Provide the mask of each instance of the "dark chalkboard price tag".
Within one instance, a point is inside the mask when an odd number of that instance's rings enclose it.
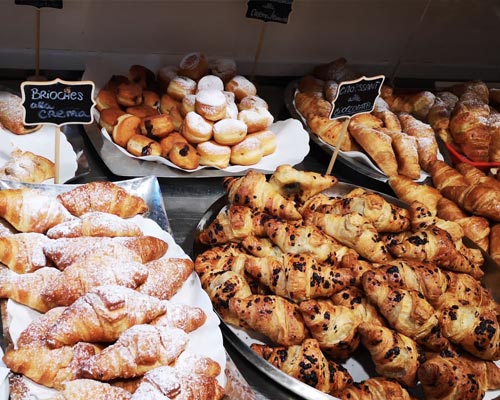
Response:
[[[64,81],[60,79],[56,79],[51,81],[45,82],[26,81],[21,84],[22,98],[22,104],[24,108],[24,123],[29,124],[47,124],[59,126],[70,124],[89,124],[93,122],[93,117],[92,108],[95,104],[93,99],[94,83],[90,81]]]
[[[39,8],[45,8],[43,7],[51,8],[55,8],[62,9],[63,7],[63,0],[15,0],[15,4],[20,5],[28,5],[33,6]]]
[[[332,110],[330,115],[330,119],[346,118],[343,123],[341,132],[338,139],[327,170],[325,174],[330,174],[338,154],[339,149],[347,130],[349,123],[351,117],[358,114],[369,113],[374,109],[375,103],[380,94],[380,90],[385,79],[383,75],[371,77],[364,77],[351,81],[344,81],[339,84],[336,96],[332,103]]]
[[[260,19],[266,22],[277,22],[286,24],[290,13],[292,9],[292,4],[293,0],[276,0],[272,1],[258,0],[249,0],[247,5],[248,5],[246,16],[248,18]]]

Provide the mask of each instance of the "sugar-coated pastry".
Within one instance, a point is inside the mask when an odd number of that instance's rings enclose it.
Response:
[[[190,95],[186,95],[182,100],[180,109],[181,115],[185,116],[188,112],[195,111],[195,105],[196,95],[192,94]]]
[[[186,116],[184,120],[182,125],[182,129],[181,133],[189,142],[195,144],[210,140],[212,138],[213,130],[213,124],[206,120],[200,115],[195,112],[189,112]]]
[[[252,96],[247,96],[242,99],[238,104],[238,109],[239,111],[247,109],[250,109],[258,107],[262,107],[266,109],[269,109],[268,105],[266,101],[260,97],[255,95],[250,95]]]
[[[231,149],[231,156],[230,160],[231,164],[242,165],[252,165],[258,163],[262,159],[263,155],[263,148],[260,140],[254,137],[247,137],[241,142],[235,145]]]
[[[142,104],[140,105],[128,107],[125,109],[126,113],[134,115],[139,117],[140,118],[144,118],[149,116],[158,115],[159,113],[158,109]]]
[[[196,90],[196,81],[186,76],[175,76],[170,82],[167,88],[167,94],[174,98],[175,100],[180,101],[184,98],[183,97],[189,94],[195,94]]]
[[[127,76],[121,75],[112,75],[110,79],[106,84],[104,88],[105,89],[110,91],[116,94],[118,89],[118,86],[123,83],[128,83],[130,82]]]
[[[214,75],[208,75],[204,76],[198,81],[197,86],[197,92],[204,90],[210,89],[214,90],[223,91],[224,89],[224,84],[222,80],[218,77]]]
[[[238,113],[239,113],[237,105],[233,102],[229,102],[226,107],[226,114],[225,118],[232,119],[237,119],[238,117]]]
[[[128,107],[142,104],[143,98],[142,94],[143,90],[139,84],[133,83],[123,83],[118,85],[116,98],[119,104],[125,107]]]
[[[195,103],[195,111],[203,117],[208,120],[212,121],[216,121],[220,120],[225,117],[226,113],[226,98],[222,92],[223,91],[209,89],[200,91],[196,94]]]
[[[242,121],[247,125],[248,129],[248,133],[251,133],[267,129],[273,122],[274,119],[271,113],[266,109],[262,107],[256,107],[256,108],[244,110],[240,111],[238,115],[238,119]]]
[[[161,151],[161,155],[166,158],[168,157],[168,153],[172,150],[173,144],[178,142],[183,143],[188,143],[187,139],[178,132],[174,131],[169,134],[165,137],[160,140]]]
[[[168,154],[168,158],[175,164],[180,167],[184,169],[191,170],[197,168],[199,165],[199,154],[197,153],[195,148],[188,143],[175,142],[172,147],[172,148]]]
[[[199,161],[200,165],[216,167],[222,169],[228,167],[230,162],[231,152],[231,147],[219,144],[214,141],[210,140],[211,141],[204,142],[197,145],[197,151],[200,157]]]
[[[224,119],[215,123],[213,127],[213,131],[214,139],[218,144],[225,145],[234,145],[241,142],[245,138],[247,134],[247,125],[243,122],[239,120],[235,119]]]
[[[113,129],[112,134],[112,138],[115,143],[122,147],[126,148],[128,142],[130,138],[134,135],[140,134],[140,126],[141,120],[139,117],[129,114],[125,114],[117,118],[117,122]]]
[[[234,93],[235,94],[235,98],[237,102],[241,101],[244,97],[249,96],[256,95],[257,90],[254,84],[249,80],[245,77],[240,75],[235,75],[230,81],[226,83],[225,89]]]
[[[101,111],[99,117],[99,123],[101,127],[102,127],[111,135],[114,127],[117,123],[119,117],[125,114],[125,112],[119,108],[108,108]]]
[[[179,66],[178,74],[182,76],[188,77],[194,80],[198,80],[209,72],[208,61],[204,53],[200,52],[194,52],[185,55],[180,61]]]
[[[142,134],[152,139],[159,140],[165,137],[174,130],[174,127],[171,119],[168,114],[161,114],[143,118],[141,122],[140,129]]]
[[[146,156],[161,156],[161,147],[159,143],[155,140],[147,137],[143,135],[133,135],[127,143],[127,151],[134,155],[139,157]]]
[[[101,89],[97,95],[95,100],[96,104],[96,108],[100,111],[101,111],[108,108],[119,108],[119,105],[115,93],[109,90],[103,89]]]
[[[228,104],[231,103],[235,103],[236,100],[235,97],[234,93],[229,91],[224,90],[223,93],[226,97],[226,100]]]
[[[250,134],[246,137],[254,137],[260,140],[263,148],[263,156],[271,154],[275,152],[277,145],[277,139],[275,133],[267,129]]]
[[[209,67],[211,74],[216,76],[220,78],[225,83],[232,79],[236,75],[237,71],[237,67],[236,63],[233,59],[225,58],[215,58],[209,60]]]
[[[148,88],[155,79],[155,74],[150,70],[146,67],[142,65],[132,65],[129,69],[128,73],[128,77],[131,82],[138,84],[144,89]]]
[[[168,65],[161,68],[157,71],[157,80],[160,86],[160,90],[165,93],[167,89],[170,82],[174,77],[178,75],[178,69],[176,66]]]
[[[151,90],[144,90],[143,93],[143,105],[149,106],[158,109],[160,103],[160,99],[159,95],[155,92]]]

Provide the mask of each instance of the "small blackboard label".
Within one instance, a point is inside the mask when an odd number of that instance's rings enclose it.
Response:
[[[273,1],[255,0],[249,0],[246,16],[248,18],[260,19],[266,22],[277,22],[286,24],[290,13],[292,9],[292,4],[293,0],[277,0]]]
[[[33,6],[39,8],[47,7],[48,8],[55,8],[62,9],[63,7],[63,0],[15,0],[15,4],[20,5],[28,5]]]
[[[364,76],[356,80],[341,82],[339,85],[336,97],[332,102],[333,108],[329,119],[335,119],[345,117],[351,117],[357,114],[370,113],[373,109],[377,98],[380,94],[380,90],[385,78],[383,75],[366,78]]]
[[[52,81],[44,82],[26,81],[21,84],[22,98],[22,103],[24,110],[24,124],[47,124],[59,126],[71,124],[87,124],[92,123],[93,119],[92,109],[95,104],[93,99],[94,83],[90,81],[64,81],[60,79],[56,79]]]

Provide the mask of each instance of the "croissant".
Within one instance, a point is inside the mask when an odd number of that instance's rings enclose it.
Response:
[[[439,325],[438,314],[420,292],[412,290],[391,287],[388,283],[380,280],[374,271],[368,271],[363,274],[362,280],[363,284],[363,288],[369,300],[376,305],[381,314],[385,317],[390,326],[399,332],[411,338],[421,345],[433,351],[440,351],[444,349],[448,346],[448,340],[441,336]]]
[[[303,343],[299,345],[292,345],[287,347],[281,346],[275,347],[254,343],[250,346],[252,350],[268,361],[273,365],[287,374],[323,392],[332,394],[334,396],[338,395],[348,384],[352,383],[352,378],[346,369],[339,364],[326,359],[321,350],[317,339],[305,339]]]
[[[333,302],[327,299],[312,299],[300,303],[299,308],[304,320],[305,324],[309,329],[313,338],[317,339],[320,347],[324,353],[336,359],[345,360],[359,346],[359,335],[357,331],[357,327],[362,321],[358,319],[356,313],[347,307],[335,305]]]
[[[381,399],[402,400],[411,400],[412,398],[408,392],[396,381],[391,379],[379,377],[375,377],[350,385],[342,391],[340,398],[342,400],[377,400]]]
[[[419,201],[413,201],[409,206],[409,210],[411,221],[411,227],[413,230],[426,229],[435,226],[449,233],[454,242],[460,241],[464,236],[464,231],[461,225],[453,221],[448,221],[440,218],[432,214],[430,210],[425,205]]]
[[[447,130],[449,127],[450,117],[455,105],[458,100],[457,96],[450,92],[445,91],[437,94],[433,105],[429,111],[427,117],[427,121],[432,127],[436,131],[443,130]]]
[[[314,172],[300,171],[287,164],[282,164],[276,169],[269,180],[269,184],[279,193],[285,198],[294,200],[298,204],[302,203],[311,197],[319,193],[336,185],[338,181],[336,177],[329,175],[325,175]]]
[[[420,367],[418,371],[418,377],[421,383],[425,398],[429,400],[476,400],[483,399],[486,391],[487,390],[500,388],[500,371],[496,365],[490,361],[485,361],[473,360],[469,357],[456,355],[454,352],[447,352],[443,354],[436,355],[425,361]]]
[[[113,237],[121,236],[122,237],[141,236],[143,233],[139,226],[133,221],[127,220],[112,214],[97,211],[84,214],[79,218],[64,222],[49,229],[46,234],[50,238],[55,239],[65,237],[96,236]]]
[[[408,337],[393,330],[382,326],[373,325],[368,323],[362,323],[358,326],[358,330],[362,345],[369,351],[377,373],[385,377],[394,379],[408,387],[415,386],[417,379],[417,371],[419,367],[421,358],[420,349],[416,342]]]
[[[308,74],[300,78],[298,84],[298,90],[303,93],[307,93],[316,97],[322,97],[323,87],[325,83],[322,79],[317,79],[314,75]]]
[[[18,349],[19,348],[30,346],[46,346],[46,336],[49,328],[61,315],[65,308],[66,307],[57,307],[49,310],[45,313],[40,315],[32,320],[26,328],[20,333],[16,343]]]
[[[58,320],[49,327],[47,335],[47,342],[51,348],[56,348],[65,345],[70,345],[80,341],[95,342],[114,342],[122,332],[131,327],[138,324],[148,323],[166,312],[166,305],[161,301],[153,297],[142,294],[128,288],[110,285],[95,288],[66,308]]]
[[[148,270],[143,264],[133,261],[121,261],[109,256],[90,255],[79,261],[77,261],[58,274],[52,274],[50,278],[39,291],[41,297],[44,303],[50,307],[61,306],[68,306],[75,302],[78,298],[89,292],[92,288],[103,285],[115,285],[122,286],[134,289],[143,284],[148,276]],[[55,268],[50,268],[52,269],[60,272]]]
[[[229,300],[229,310],[246,323],[252,329],[266,336],[275,343],[286,346],[296,344],[300,344],[308,335],[301,315],[298,306],[286,299],[281,297],[270,295],[251,295],[245,298],[238,298],[234,297]]]
[[[123,218],[127,218],[132,217],[138,214],[143,214],[148,211],[148,206],[142,198],[131,194],[114,183],[107,181],[98,181],[85,184],[58,195],[59,200],[70,213],[76,216],[80,216],[89,212],[97,211],[114,214]]]
[[[359,149],[348,130],[344,135],[340,144],[338,144],[343,128],[343,121],[340,119],[330,119],[328,115],[310,115],[307,119],[307,124],[311,131],[313,132],[326,143],[332,146],[339,146],[339,149],[343,151],[354,151]]]
[[[373,325],[385,326],[386,324],[385,320],[380,314],[375,306],[369,302],[361,289],[351,286],[337,293],[333,294],[330,298],[334,304],[350,308],[356,315],[359,321],[364,321]]]
[[[0,177],[10,180],[29,183],[41,183],[55,176],[55,164],[50,160],[46,158],[28,151],[23,151],[19,149],[15,149],[11,154],[11,158],[4,164],[0,170]]]
[[[156,326],[170,328],[177,328],[182,330],[187,333],[191,332],[202,326],[207,321],[207,315],[201,308],[177,303],[166,302],[167,309],[166,313],[158,317],[151,322],[151,325]]]
[[[61,272],[55,268],[49,267],[42,268],[32,273],[22,274],[18,274],[4,267],[0,267],[0,298],[8,298],[41,312],[45,312],[51,308],[49,304],[45,302],[41,294],[43,288],[52,281],[58,278]]]
[[[473,185],[478,183],[487,185],[491,187],[496,190],[500,190],[500,182],[494,178],[487,175],[481,170],[470,164],[464,163],[457,163],[455,166],[456,170],[465,177],[466,184]]]
[[[410,203],[416,200],[422,202],[428,208],[432,215],[436,215],[438,201],[442,198],[442,194],[436,189],[428,185],[418,183],[404,176],[399,175],[390,177],[388,181],[390,187],[394,191],[398,198],[408,203]]]
[[[193,271],[194,265],[190,259],[186,258],[170,258],[165,257],[151,261],[145,264],[147,272],[147,279],[136,289],[141,293],[155,297],[161,300],[168,300],[178,292]]]
[[[6,220],[20,232],[31,232],[44,233],[53,226],[72,218],[68,211],[58,202],[56,198],[40,190],[25,187],[21,189],[5,189],[0,191],[0,216]]]
[[[43,252],[43,246],[51,241],[45,235],[38,233],[21,233],[9,235],[0,236],[0,262],[13,271],[19,273],[25,273],[32,272],[42,267],[50,265],[50,263],[45,256]]]
[[[252,276],[268,287],[275,294],[289,299],[296,302],[319,297],[327,297],[349,285],[352,279],[352,272],[346,268],[340,268],[326,263],[320,264],[315,258],[310,255],[304,253],[292,255],[287,254],[281,260],[270,257],[262,259],[263,258],[248,257],[245,263],[245,270]]]
[[[88,379],[77,379],[65,382],[63,388],[52,400],[86,400],[90,399],[99,400],[127,400],[131,399],[131,394],[122,388],[113,386],[107,383],[97,381]]]
[[[143,324],[134,326],[123,332],[115,343],[108,346],[101,352],[83,361],[80,365],[78,373],[81,378],[91,378],[103,381],[108,381],[118,378],[132,378],[143,375],[148,371],[160,366],[171,364],[187,346],[189,339],[185,332],[176,328],[167,328]]]
[[[467,186],[469,184],[462,174],[454,168],[450,166],[442,160],[435,160],[430,166],[429,172],[431,175],[434,187],[441,191],[444,187],[451,186]]]
[[[490,237],[489,235],[491,245],[489,251],[489,253],[492,259],[499,265],[500,265],[500,224],[496,224],[491,227]]]
[[[420,92],[410,94],[406,94],[400,95],[412,106],[410,113],[420,120],[426,120],[431,109],[435,102],[436,97],[432,92],[428,91],[418,91]]]
[[[377,231],[371,222],[366,218],[355,212],[340,216],[309,211],[304,213],[304,219],[307,223],[315,225],[341,243],[353,249],[366,259],[373,262],[381,262],[389,260],[391,258],[385,245],[379,236]]]
[[[257,257],[262,257],[273,256],[278,257],[283,255],[283,251],[277,246],[268,238],[259,238],[255,236],[251,235],[245,238],[241,243],[242,247],[250,254]]]
[[[391,111],[389,106],[387,102],[381,97],[377,97],[374,104],[373,115],[383,121],[383,124],[387,131],[396,132],[401,132],[401,125],[398,118],[396,114]]]
[[[263,212],[280,218],[294,220],[302,219],[300,215],[292,201],[286,199],[282,196],[267,182],[264,174],[252,170],[244,176],[239,178],[228,177],[224,179],[224,185],[228,193],[228,199],[231,204],[236,204],[245,205],[255,210]]]
[[[92,356],[98,352],[99,348],[93,344],[80,342],[72,346],[65,346],[55,349],[51,349],[47,346],[41,343],[37,343],[30,345],[21,347],[17,349],[9,348],[4,355],[3,360],[7,367],[13,372],[22,374],[28,378],[38,383],[48,387],[61,388],[64,381],[76,379],[79,365],[86,359]]]
[[[11,132],[17,135],[22,135],[31,133],[39,130],[42,126],[41,124],[35,125],[30,124],[26,126],[23,121],[24,119],[24,110],[22,104],[22,98],[12,93],[5,91],[0,91],[0,126],[4,127]]]
[[[332,104],[326,100],[320,97],[308,93],[296,92],[294,99],[295,105],[300,114],[307,120],[313,116],[317,115],[318,116],[327,117],[331,114]]]
[[[500,222],[500,190],[497,190],[484,183],[480,183],[475,185],[465,186],[456,186],[444,188],[442,192],[444,196],[458,204],[463,209],[473,214],[485,217],[497,222]]]
[[[490,162],[500,162],[500,115],[491,113],[488,119],[488,124],[490,129],[490,133],[491,137],[488,157]]]
[[[400,131],[394,131],[384,128],[383,132],[390,136],[392,145],[398,165],[398,173],[412,179],[416,179],[420,178],[421,172],[417,142],[416,138]]]

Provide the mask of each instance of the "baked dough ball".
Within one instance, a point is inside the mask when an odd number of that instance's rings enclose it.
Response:
[[[140,126],[141,133],[146,136],[153,139],[158,140],[166,136],[175,129],[174,128],[170,115],[164,114],[157,115],[148,117],[142,119]]]
[[[115,93],[109,90],[103,89],[101,89],[96,97],[95,101],[96,103],[96,108],[100,111],[101,111],[108,108],[120,108]]]
[[[183,99],[181,103],[180,111],[183,116],[188,115],[186,114],[192,111],[195,111],[195,105],[196,95],[186,95]]]
[[[182,168],[188,170],[196,169],[199,165],[199,161],[200,157],[195,148],[188,143],[175,142],[172,147],[168,155],[168,157],[173,163]]]
[[[243,76],[237,75],[228,82],[225,87],[226,90],[234,93],[237,102],[241,101],[244,97],[249,96],[256,95],[257,91],[256,87],[253,83]]]
[[[150,116],[157,115],[159,114],[159,111],[155,108],[141,104],[141,105],[129,107],[126,108],[126,113],[130,114],[143,118]]]
[[[242,121],[247,125],[248,129],[248,133],[251,133],[267,129],[273,122],[273,117],[271,113],[266,109],[262,107],[256,107],[256,108],[244,110],[240,111],[238,115],[238,119]]]
[[[220,78],[225,84],[230,80],[236,75],[237,69],[237,65],[233,59],[225,58],[217,58],[209,60],[209,67],[211,74],[216,76]]]
[[[125,114],[125,112],[118,108],[108,108],[101,111],[99,115],[99,123],[101,127],[102,127],[111,135],[115,125],[117,124],[119,117]]]
[[[189,94],[195,94],[196,90],[196,81],[188,77],[184,76],[175,76],[170,82],[167,89],[167,94],[176,100],[181,101],[183,97]]]
[[[125,114],[117,118],[117,122],[113,129],[112,134],[112,138],[115,143],[125,149],[129,140],[132,136],[140,134],[140,128],[141,118],[130,114]]]
[[[262,159],[263,155],[263,148],[260,140],[254,137],[247,137],[241,142],[235,145],[231,149],[231,156],[230,160],[231,164],[240,165],[252,165],[258,163]]]
[[[143,100],[143,91],[142,87],[138,84],[134,83],[123,83],[118,85],[117,92],[117,100],[120,105],[126,107],[134,106],[142,104]]]
[[[199,80],[202,76],[207,75],[209,70],[208,65],[208,61],[204,53],[200,52],[194,52],[185,55],[180,61],[179,66],[178,74],[182,76],[188,77],[194,80]]]
[[[231,103],[235,103],[235,96],[233,92],[228,91],[224,90],[223,93],[226,97],[226,100],[228,104]]]
[[[178,142],[187,144],[188,143],[187,139],[178,132],[173,131],[175,132],[172,132],[167,136],[160,140],[161,151],[161,155],[166,158],[168,158],[168,154],[171,150],[174,144]]]
[[[233,102],[229,103],[228,103],[226,107],[226,114],[225,118],[232,119],[237,119],[238,117],[238,113],[239,113],[237,105]]]
[[[277,139],[275,133],[270,130],[265,130],[249,134],[247,137],[254,137],[260,140],[263,150],[263,156],[269,155],[275,152],[277,147]]]
[[[149,106],[158,109],[160,103],[160,99],[159,95],[155,92],[150,90],[144,90],[143,93],[143,105]]]
[[[162,92],[166,92],[167,89],[170,82],[174,77],[178,75],[178,68],[175,66],[168,65],[159,69],[157,73],[157,80],[162,91]]]
[[[211,141],[204,142],[197,145],[197,151],[200,157],[199,161],[200,165],[216,167],[222,169],[228,167],[230,162],[231,153],[231,149],[229,146],[221,145],[211,140]]]
[[[224,84],[222,80],[218,77],[214,75],[206,75],[199,80],[197,84],[197,92],[204,90],[209,90],[207,89],[214,90],[223,91],[224,89]]]
[[[195,111],[206,119],[212,121],[216,121],[220,120],[225,117],[226,113],[226,98],[222,92],[223,91],[207,89],[201,91],[196,94],[195,105]]]
[[[189,142],[195,144],[210,140],[212,137],[213,126],[210,122],[206,120],[200,115],[195,112],[189,112],[186,116],[182,125],[182,129],[181,133]]]
[[[247,96],[242,99],[238,104],[238,107],[239,111],[247,109],[250,109],[258,107],[262,107],[266,109],[269,109],[267,102],[259,96],[254,95],[252,96]]]
[[[223,120],[216,122],[213,127],[213,131],[214,139],[218,144],[225,145],[234,145],[241,142],[245,138],[247,134],[247,125],[243,122],[236,119],[223,119]]]
[[[129,69],[128,73],[128,77],[131,82],[138,84],[144,89],[148,88],[155,80],[155,74],[150,70],[146,67],[142,65],[132,65]]]
[[[139,157],[146,156],[161,156],[161,149],[160,144],[156,141],[145,136],[138,134],[140,135],[133,135],[129,140],[126,147],[128,152],[135,156]]]

